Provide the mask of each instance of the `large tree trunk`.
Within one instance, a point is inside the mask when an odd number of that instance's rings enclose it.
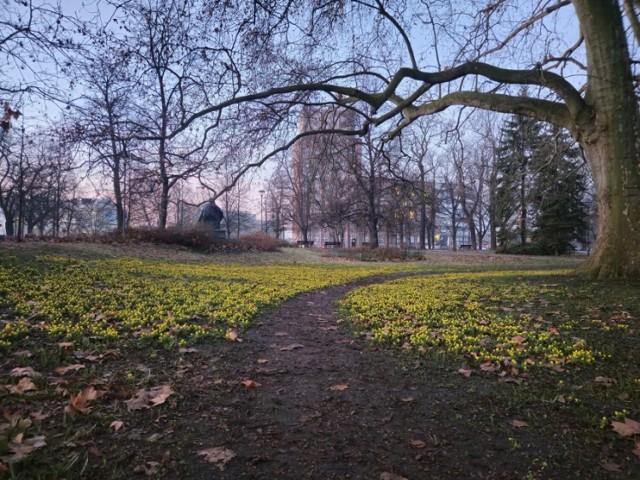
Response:
[[[589,276],[596,278],[640,278],[640,159],[638,142],[640,130],[640,118],[637,99],[634,92],[627,45],[618,1],[573,0],[579,18],[587,49],[589,83],[585,96],[586,103],[594,109],[595,117],[586,125],[579,125],[580,141],[592,169],[598,197],[599,219],[598,235],[593,253],[584,267]]]

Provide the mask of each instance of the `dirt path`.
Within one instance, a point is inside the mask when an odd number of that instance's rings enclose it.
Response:
[[[475,410],[484,406],[467,404],[464,392],[452,385],[452,371],[430,369],[430,378],[421,380],[409,371],[415,367],[384,352],[371,349],[364,341],[354,339],[337,314],[334,303],[354,286],[343,286],[300,296],[262,318],[257,326],[241,336],[242,342],[229,343],[211,350],[213,357],[198,367],[203,373],[200,384],[184,394],[196,397],[193,415],[175,422],[176,438],[182,438],[182,445],[173,445],[184,452],[185,457],[173,465],[183,478],[329,479],[520,478],[513,473],[507,443],[497,443],[481,425],[471,422]],[[193,452],[219,446],[236,454],[221,470],[222,462],[209,464],[194,459]],[[200,350],[198,357],[206,358],[206,352]]]

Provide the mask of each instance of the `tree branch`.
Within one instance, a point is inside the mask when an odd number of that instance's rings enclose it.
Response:
[[[519,114],[531,117],[567,128],[570,131],[574,131],[572,119],[567,107],[561,103],[538,99],[498,94],[466,91],[452,93],[418,107],[409,107],[404,110],[405,119],[393,130],[389,134],[389,139],[398,136],[401,130],[420,117],[440,112],[451,106],[457,105],[474,107],[504,113]]]

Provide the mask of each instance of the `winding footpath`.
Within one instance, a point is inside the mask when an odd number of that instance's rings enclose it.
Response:
[[[301,295],[260,318],[257,326],[241,335],[240,341],[226,343],[211,350],[211,361],[201,367],[204,372],[203,379],[190,395],[196,396],[195,418],[185,419],[184,431],[175,432],[194,443],[180,446],[195,451],[217,448],[210,464],[203,461],[184,461],[178,469],[183,478],[258,479],[375,479],[387,480],[437,478],[513,478],[508,465],[499,465],[507,445],[492,445],[489,433],[471,424],[468,415],[474,411],[465,401],[464,394],[450,385],[453,374],[442,366],[437,371],[430,367],[428,378],[420,361],[395,358],[387,351],[375,350],[363,340],[354,338],[336,310],[335,302],[357,286],[380,282],[379,278]]]

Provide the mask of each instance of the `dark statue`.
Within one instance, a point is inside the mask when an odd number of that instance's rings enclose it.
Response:
[[[211,200],[206,204],[205,204],[201,211],[198,221],[199,224],[209,229],[214,230],[220,230],[220,222],[224,219],[224,215],[222,209],[216,205],[215,200]]]

